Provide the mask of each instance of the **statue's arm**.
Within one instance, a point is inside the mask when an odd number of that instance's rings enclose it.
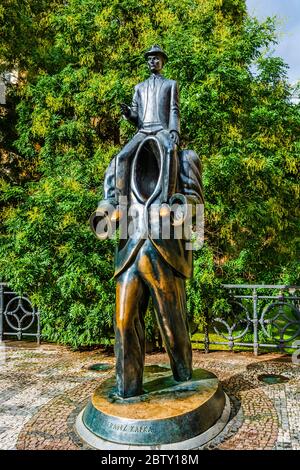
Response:
[[[190,150],[184,150],[180,152],[179,164],[180,166],[180,175],[179,179],[180,181],[181,191],[186,198],[189,204],[195,205],[200,204],[204,204],[204,194],[202,178],[202,167],[200,159],[198,155],[194,151]]]
[[[169,128],[170,132],[175,131],[179,136],[180,134],[180,120],[179,99],[179,94],[178,85],[176,81],[173,81],[171,87],[170,108],[169,124]]]
[[[173,195],[170,200],[170,205],[177,204],[178,206],[175,216],[175,220],[174,224],[179,225],[183,223],[188,214],[194,219],[197,212],[204,203],[204,195],[202,179],[202,165],[199,157],[193,150],[182,150],[179,154],[179,192]]]
[[[106,171],[104,179],[104,200],[114,201],[115,199],[115,169],[116,161],[115,156],[111,161]]]
[[[132,122],[136,125],[137,125],[138,121],[138,92],[137,87],[135,87],[135,91],[133,97],[131,108],[131,114],[130,118]]]
[[[90,220],[90,226],[93,232],[98,238],[103,240],[107,238],[113,234],[117,226],[117,219],[116,214],[117,202],[115,196],[115,156],[111,162],[106,171],[104,179],[104,198],[98,204],[96,211],[91,215]]]
[[[131,107],[128,106],[124,104],[121,104],[121,108],[123,113],[124,118],[131,122],[132,123],[136,126],[138,126],[138,92],[137,87],[135,87],[135,91],[133,96],[132,103]]]

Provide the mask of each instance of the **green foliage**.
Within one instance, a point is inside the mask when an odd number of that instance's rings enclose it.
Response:
[[[2,241],[0,249],[0,275],[18,291],[27,291],[42,311],[44,338],[77,346],[107,341],[111,333],[114,302],[112,271],[113,242],[97,242],[88,228],[88,218],[100,199],[104,172],[113,155],[132,136],[134,129],[120,119],[119,102],[130,102],[134,85],[148,76],[142,52],[155,42],[165,48],[169,56],[164,75],[179,80],[181,94],[182,126],[182,144],[198,152],[203,162],[206,199],[206,243],[204,249],[196,254],[194,279],[188,285],[190,315],[203,325],[208,317],[229,308],[219,289],[221,282],[299,282],[298,243],[299,223],[299,106],[291,103],[291,91],[285,75],[286,68],[281,59],[268,56],[268,51],[276,39],[274,22],[269,18],[264,24],[247,15],[244,0],[104,0],[71,0],[67,2],[32,0],[5,0],[0,9],[0,24],[4,32],[0,47],[2,70],[17,66],[20,79],[17,87],[9,89],[9,104],[1,110],[0,121],[2,136],[1,153],[5,168],[0,180],[2,208]]]
[[[222,278],[218,277],[216,269],[216,265],[212,249],[205,243],[194,263],[194,276],[187,284],[187,300],[188,310],[191,316],[190,321],[192,325],[192,329],[201,329],[209,324],[209,320],[215,316],[223,316],[227,314],[232,310],[227,299],[227,295],[222,286]]]

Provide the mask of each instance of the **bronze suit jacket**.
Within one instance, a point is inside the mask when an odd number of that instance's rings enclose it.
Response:
[[[161,125],[161,129],[170,130],[168,131],[175,130],[180,134],[179,98],[177,81],[167,79],[160,75],[155,79],[155,84],[152,88],[151,83],[152,77],[141,83],[136,86],[132,102],[131,113],[129,120],[137,126],[139,130],[144,130],[144,124],[146,115],[152,115],[158,117],[153,124],[159,123]],[[155,109],[151,110],[151,106],[155,106]]]
[[[187,198],[187,202],[192,205],[204,203],[203,189],[201,178],[201,165],[200,160],[196,153],[190,150],[183,150],[179,152],[179,173],[177,190]],[[156,239],[152,238],[150,233],[148,237],[153,245],[155,251],[159,257],[160,255],[181,277],[188,278],[192,276],[192,251],[185,249],[188,240],[172,238],[170,239]],[[115,276],[124,271],[134,260],[145,239],[142,235],[142,228],[139,232],[138,226],[134,238],[127,238],[120,241],[115,254]],[[98,207],[110,201],[114,201],[115,195],[115,157],[111,162],[106,172],[104,183],[104,200],[100,202]],[[137,219],[137,225],[143,226],[143,216],[141,213]],[[136,202],[130,188],[129,190],[129,202]]]

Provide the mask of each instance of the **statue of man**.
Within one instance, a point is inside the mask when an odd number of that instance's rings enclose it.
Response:
[[[192,276],[192,252],[186,248],[186,238],[174,236],[173,231],[170,237],[158,236],[154,237],[150,231],[145,231],[145,214],[151,213],[151,205],[169,203],[174,198],[194,207],[203,202],[200,161],[195,152],[188,150],[177,152],[180,126],[177,82],[165,79],[160,73],[167,56],[158,46],[153,46],[146,54],[152,74],[148,80],[136,86],[132,107],[122,105],[124,115],[138,126],[138,132],[133,138],[110,163],[105,176],[104,185],[104,200],[100,201],[98,208],[91,218],[91,228],[101,239],[97,227],[112,207],[111,218],[118,209],[118,202],[121,196],[126,196],[128,202],[127,211],[137,203],[145,210],[136,213],[136,227],[143,227],[136,230],[134,236],[122,236],[116,251],[115,262],[116,295],[115,328],[115,346],[117,394],[124,398],[143,394],[143,375],[145,352],[145,339],[144,316],[151,296],[158,324],[170,362],[175,381],[185,381],[190,379],[192,372],[192,353],[189,335],[186,308],[185,279]],[[154,224],[159,225],[163,217],[161,213],[156,217]]]
[[[180,128],[179,103],[177,81],[167,79],[160,74],[164,65],[168,59],[166,54],[159,46],[154,45],[145,54],[151,74],[149,78],[136,86],[131,108],[123,103],[121,107],[124,117],[137,126],[138,131],[132,139],[121,151],[116,158],[116,197],[123,196],[127,196],[128,186],[128,177],[130,165],[132,157],[140,144],[148,135],[156,135],[160,141],[164,150],[166,159],[168,163],[164,177],[163,193],[161,199],[161,203],[167,203],[170,195],[174,191],[177,168],[177,161],[176,148],[179,144]]]

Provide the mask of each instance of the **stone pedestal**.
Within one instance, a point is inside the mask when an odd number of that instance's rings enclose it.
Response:
[[[184,382],[176,382],[173,378],[171,371],[167,366],[154,365],[145,367],[144,382],[144,394],[137,397],[122,399],[115,395],[115,378],[108,379],[95,391],[90,402],[77,418],[76,427],[78,434],[91,446],[100,449],[190,449],[201,447],[214,437],[224,428],[229,417],[230,410],[229,401],[225,395],[216,376],[210,372],[202,369],[194,370],[191,380]]]

